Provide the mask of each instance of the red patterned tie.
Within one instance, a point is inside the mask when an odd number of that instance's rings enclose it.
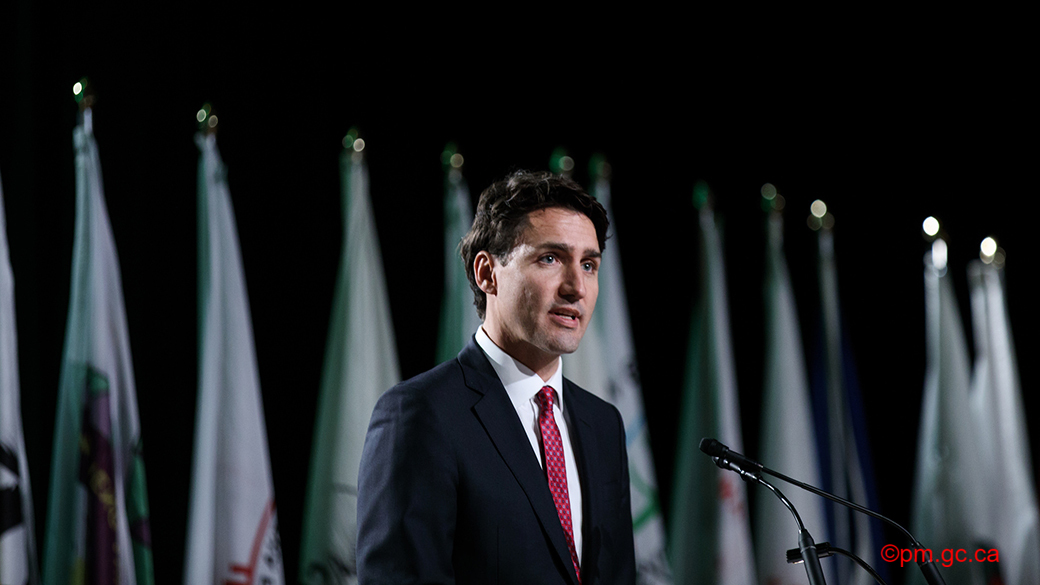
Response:
[[[540,407],[539,424],[541,432],[546,474],[557,512],[566,537],[571,558],[579,583],[581,582],[579,563],[574,542],[564,451],[561,436],[553,415],[554,389],[550,386],[544,386],[538,394],[537,399]]]

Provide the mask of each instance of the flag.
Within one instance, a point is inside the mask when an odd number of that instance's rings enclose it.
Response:
[[[1040,544],[1037,497],[1033,482],[1033,471],[1021,389],[1003,282],[1004,268],[976,260],[968,266],[976,355],[971,387],[972,410],[981,433],[979,443],[986,468],[981,475],[986,501],[978,503],[990,520],[987,537],[1000,556],[999,569],[1005,585],[1028,585],[1040,583]]]
[[[721,238],[711,208],[705,207],[700,210],[701,244],[701,294],[693,319],[682,405],[669,530],[670,560],[675,582],[685,584],[748,585],[756,581],[744,483],[736,473],[718,468],[697,448],[702,437],[713,437],[739,453],[743,451],[734,361],[730,334]]]
[[[441,308],[436,362],[440,363],[454,358],[469,341],[480,325],[474,304],[474,296],[470,287],[465,267],[460,259],[459,244],[468,232],[473,222],[473,212],[467,185],[459,169],[449,165],[445,181],[445,192],[443,209],[445,228],[444,251],[444,289]]]
[[[2,186],[0,186],[0,583],[21,585],[38,583],[34,530],[35,526],[29,475],[22,428],[18,367],[14,296],[14,283],[7,242]]]
[[[874,510],[879,509],[866,429],[866,422],[853,359],[843,332],[834,252],[833,231],[821,228],[818,232],[818,267],[821,309],[821,335],[813,370],[813,401],[821,467],[821,487],[825,490]],[[880,549],[883,544],[880,521],[825,500],[828,530],[833,545],[852,551],[880,572],[888,567],[880,557]],[[835,556],[830,563],[835,566],[836,585],[871,585],[874,581],[872,577],[845,557]]]
[[[635,551],[637,567],[637,582],[643,585],[662,585],[672,583],[671,572],[666,558],[664,525],[656,483],[656,476],[631,330],[616,235],[610,256],[602,262],[599,273],[599,292],[595,311],[578,351],[565,359],[567,377],[618,407],[624,421],[628,454]],[[595,180],[591,194],[606,208],[611,225],[616,225],[610,203],[610,183],[601,173]]]
[[[955,296],[946,268],[945,242],[940,238],[933,243],[933,252],[925,257],[926,370],[920,421],[911,515],[911,531],[924,547],[931,549],[935,560],[940,560],[936,551],[965,549],[975,551],[984,515],[978,505],[985,500],[979,475],[983,464],[977,449],[978,432],[970,412],[968,351]],[[945,582],[949,585],[977,584],[983,582],[979,571],[985,563],[954,563],[941,569]],[[913,569],[908,576],[908,584],[924,583],[920,572]]]
[[[766,466],[812,485],[820,485],[820,473],[809,391],[795,302],[783,250],[783,221],[779,212],[773,211],[767,221],[767,244],[765,288],[765,332],[766,336],[763,399],[759,459]],[[798,547],[798,528],[789,510],[777,499],[763,490],[757,497],[755,514],[756,560],[761,584],[773,585],[802,585],[807,578],[804,565],[791,565],[786,562],[786,550]],[[787,489],[784,493],[798,512],[805,527],[817,542],[827,541],[823,501],[817,496],[799,489]],[[828,581],[834,582],[831,565],[824,567]]]
[[[195,137],[201,152],[198,182],[199,286],[199,382],[184,579],[185,585],[283,584],[284,575],[276,523],[276,510],[250,313],[232,205],[226,181],[226,173],[212,133]]]
[[[46,533],[44,580],[45,584],[96,583],[138,585],[154,583],[147,498],[135,386],[118,259],[104,199],[100,163],[92,129],[92,114],[88,107],[74,133],[76,177],[76,217],[69,312],[58,399]]]
[[[341,163],[345,233],[331,325],[326,351],[306,504],[301,555],[300,579],[305,584],[356,583],[357,489],[359,464],[370,417],[379,396],[400,380],[395,341],[379,245],[369,198],[367,171],[361,152],[343,152]]]

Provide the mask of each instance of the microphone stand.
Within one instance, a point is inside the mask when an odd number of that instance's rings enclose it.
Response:
[[[718,467],[736,472],[746,481],[758,483],[768,489],[779,498],[792,514],[798,527],[798,543],[801,556],[807,575],[809,585],[826,585],[821,565],[814,540],[804,525],[795,507],[783,494],[780,490],[765,480],[757,473],[749,471],[721,456],[712,458]]]
[[[758,473],[744,471],[741,466],[747,466],[775,477],[795,486],[838,503],[859,512],[883,521],[901,531],[916,549],[925,548],[907,529],[889,518],[862,506],[770,469],[735,452],[716,440],[707,438],[703,438],[700,443],[700,450],[712,457],[721,468],[718,459],[725,459],[729,465],[723,468],[735,471],[740,468],[739,474],[747,480],[745,474],[754,476]],[[933,560],[924,560],[923,554],[921,562],[917,563],[928,585],[946,585]],[[730,459],[738,462],[731,464]]]

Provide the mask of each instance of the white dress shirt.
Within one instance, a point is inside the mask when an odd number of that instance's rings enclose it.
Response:
[[[574,543],[580,564],[582,552],[582,493],[571,439],[569,426],[564,408],[563,393],[562,357],[554,374],[545,382],[536,373],[509,355],[495,344],[480,326],[475,336],[477,343],[487,356],[502,383],[528,437],[535,455],[543,471],[545,467],[541,444],[541,433],[538,421],[540,407],[535,398],[545,384],[555,389],[556,398],[553,405],[553,413],[563,443]]]

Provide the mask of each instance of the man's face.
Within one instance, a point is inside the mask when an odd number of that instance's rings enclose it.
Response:
[[[531,212],[519,243],[511,252],[505,264],[496,259],[492,260],[494,294],[488,294],[488,307],[485,328],[494,341],[515,358],[537,371],[541,365],[559,356],[576,350],[591,318],[598,294],[598,271],[600,260],[600,250],[594,224],[583,214],[566,208],[552,207]]]

